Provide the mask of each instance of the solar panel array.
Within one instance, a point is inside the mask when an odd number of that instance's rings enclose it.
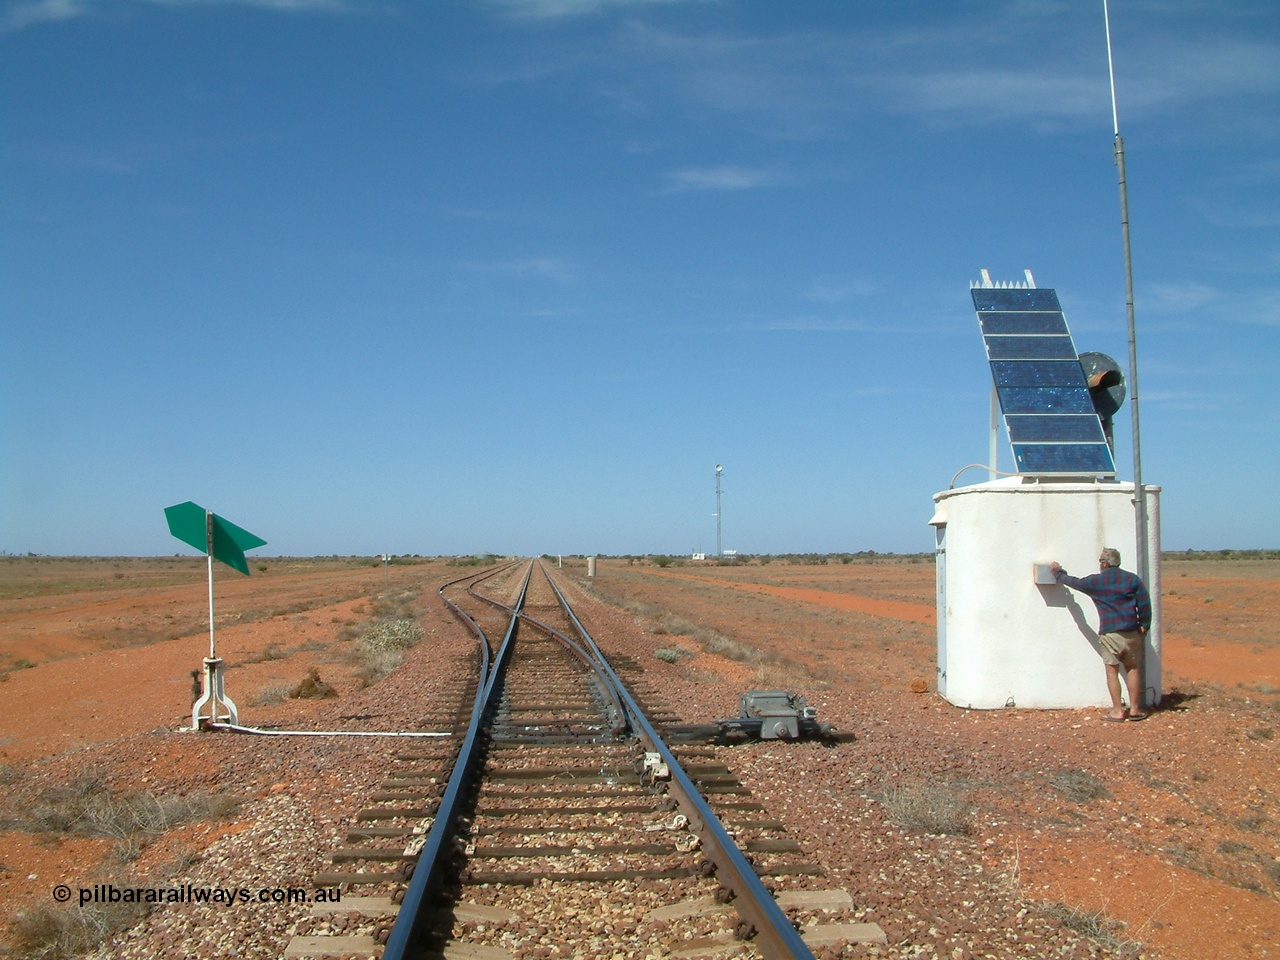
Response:
[[[1044,287],[972,287],[971,292],[1018,473],[1031,476],[1096,478],[1116,476],[1114,460],[1055,291]]]

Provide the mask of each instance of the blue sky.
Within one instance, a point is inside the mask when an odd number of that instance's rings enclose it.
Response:
[[[796,2],[532,0],[415,3],[407,0],[25,0],[0,3],[0,330],[0,551],[100,555],[190,552],[167,534],[162,508],[190,498],[267,539],[261,554],[641,553],[715,549],[715,464],[723,464],[723,547],[747,552],[931,550],[932,495],[987,452],[989,374],[968,291],[980,272],[1057,288],[1078,347],[1128,361],[1123,264],[1102,0]],[[1163,487],[1163,541],[1168,549],[1280,546],[1273,489],[1280,446],[1276,369],[1280,348],[1280,4],[1202,0],[1112,0],[1111,17],[1121,132],[1126,143],[1139,353],[1143,480]],[[1133,478],[1128,406],[1116,424],[1120,477]]]

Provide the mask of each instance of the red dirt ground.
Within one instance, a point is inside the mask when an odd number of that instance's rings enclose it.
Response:
[[[866,727],[925,745],[951,742],[1004,770],[1008,782],[1052,756],[1058,766],[1105,772],[1100,758],[1119,758],[1132,785],[1131,806],[1123,824],[1072,809],[1069,822],[1046,821],[1041,798],[995,787],[974,791],[1007,825],[987,838],[992,868],[1014,864],[1023,893],[1121,919],[1150,958],[1280,957],[1280,841],[1275,730],[1280,724],[1280,562],[1193,562],[1164,564],[1165,705],[1146,724],[1098,724],[1098,711],[960,711],[934,695],[933,568],[928,562],[658,568],[601,560],[597,592],[649,604],[647,618],[665,609],[771,655],[765,667],[702,651],[689,664],[748,686],[799,684],[866,697]],[[66,560],[0,557],[0,771],[25,771],[107,745],[136,751],[136,781],[141,789],[154,771],[208,762],[172,739],[141,736],[190,723],[191,673],[209,653],[203,560]],[[353,679],[342,628],[360,621],[385,583],[383,569],[335,561],[264,561],[249,579],[220,571],[216,584],[218,653],[228,662],[227,689],[245,712],[249,700],[268,687],[296,684],[314,666],[339,687]],[[9,909],[46,900],[52,883],[90,876],[106,854],[108,841],[0,831],[0,899]],[[453,579],[459,571],[441,563],[389,568],[391,587]],[[187,828],[184,842],[198,847],[234,825],[204,822]],[[289,700],[286,715],[296,724],[314,704]],[[266,705],[253,711],[256,722],[274,709]],[[695,650],[697,640],[673,636]]]
[[[1163,633],[1165,706],[1144,724],[1100,724],[1101,711],[960,711],[935,697],[907,693],[933,689],[936,619],[932,565],[889,562],[851,565],[640,568],[623,564],[602,567],[598,579],[602,593],[637,598],[781,655],[783,679],[795,683],[805,675],[843,684],[901,691],[899,723],[922,741],[944,741],[960,716],[982,729],[977,751],[1013,751],[1015,767],[1005,771],[1008,778],[1051,759],[1062,768],[1096,769],[1092,761],[1120,735],[1133,741],[1120,762],[1136,768],[1128,823],[1106,822],[1007,829],[994,838],[992,867],[1014,862],[1024,893],[1125,921],[1127,935],[1144,943],[1147,955],[1179,958],[1280,956],[1280,810],[1276,805],[1276,727],[1280,717],[1280,562],[1166,562]],[[767,597],[782,601],[772,614],[756,601]],[[1015,743],[1029,733],[1034,740],[1029,750]],[[733,608],[734,595],[754,601]]]

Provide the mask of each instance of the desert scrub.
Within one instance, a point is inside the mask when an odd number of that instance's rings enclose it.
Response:
[[[1103,910],[1087,910],[1058,903],[1048,903],[1041,906],[1041,912],[1071,930],[1093,940],[1104,947],[1123,955],[1136,954],[1141,950],[1142,945],[1136,941],[1120,936],[1126,925],[1122,922],[1108,917]]]
[[[965,834],[969,832],[970,803],[953,788],[921,784],[887,788],[881,795],[880,799],[890,820],[911,832],[939,835]]]
[[[8,929],[8,955],[27,960],[66,960],[86,954],[105,942],[115,933],[132,925],[147,913],[145,906],[133,902],[97,905],[37,906],[18,915]]]
[[[660,648],[654,651],[654,656],[658,659],[664,662],[674,664],[678,663],[685,659],[690,658],[694,655],[692,651],[680,645],[677,646]]]
[[[317,667],[312,667],[309,671],[308,676],[289,691],[288,696],[293,699],[322,699],[335,698],[339,695],[334,687],[321,679]]]
[[[187,796],[134,791],[120,793],[108,790],[102,782],[94,778],[84,778],[63,786],[47,789],[33,805],[8,821],[12,827],[30,832],[56,832],[123,839],[139,834],[157,835],[182,823],[225,815],[236,807],[238,802],[228,796],[199,794]]]
[[[399,666],[403,660],[403,652],[421,642],[426,636],[425,630],[416,620],[403,617],[389,617],[383,616],[373,620],[361,629],[351,655],[358,667],[356,679],[361,686],[366,687],[381,680]]]
[[[1053,786],[1068,799],[1078,804],[1111,797],[1111,791],[1099,780],[1086,770],[1075,769],[1056,772],[1052,778]]]
[[[290,688],[287,684],[276,683],[265,686],[258,691],[249,702],[251,706],[266,706],[280,704],[289,696]]]
[[[239,802],[228,795],[193,794],[188,796],[137,791],[114,792],[96,778],[82,778],[65,785],[47,789],[27,807],[6,812],[0,823],[3,828],[35,833],[47,833],[109,838],[115,841],[115,856],[122,861],[133,860],[151,839],[176,826],[198,820],[218,818],[233,811]]]
[[[391,650],[404,650],[413,647],[425,637],[425,631],[415,620],[398,618],[383,617],[375,620],[363,631],[357,645],[366,649],[378,651]]]

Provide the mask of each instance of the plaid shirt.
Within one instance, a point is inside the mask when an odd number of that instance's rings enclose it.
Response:
[[[1071,577],[1063,569],[1057,574],[1056,581],[1088,595],[1094,600],[1099,616],[1098,634],[1109,633],[1150,627],[1152,611],[1149,593],[1139,577],[1118,567],[1107,567],[1099,572],[1082,578]]]

